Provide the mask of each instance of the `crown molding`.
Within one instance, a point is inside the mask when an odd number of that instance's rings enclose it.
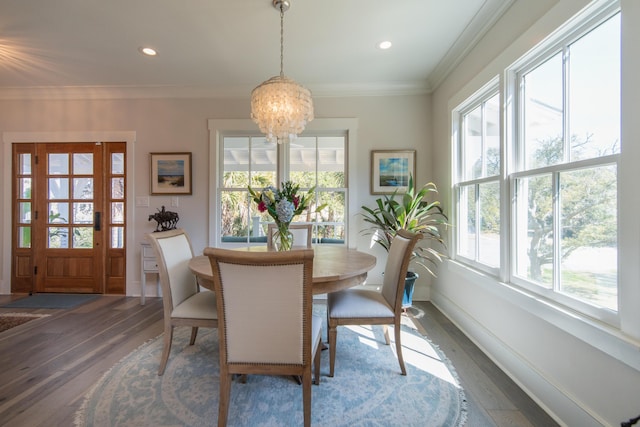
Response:
[[[482,7],[435,68],[428,78],[428,86],[434,91],[446,78],[462,61],[512,5],[517,0],[487,0],[486,6]]]

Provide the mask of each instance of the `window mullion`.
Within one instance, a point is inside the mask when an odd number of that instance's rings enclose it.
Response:
[[[289,144],[277,144],[277,156],[278,160],[276,176],[276,181],[275,185],[278,189],[281,183],[289,180],[290,170],[290,157]]]

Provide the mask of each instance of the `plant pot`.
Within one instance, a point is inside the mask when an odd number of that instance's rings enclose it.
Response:
[[[417,273],[408,271],[406,275],[404,293],[403,292],[402,308],[404,309],[408,308],[412,306],[412,301],[414,289],[415,281],[419,277]]]

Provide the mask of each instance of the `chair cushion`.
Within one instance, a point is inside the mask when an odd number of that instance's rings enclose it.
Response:
[[[392,308],[386,301],[380,292],[364,289],[359,289],[349,289],[328,294],[328,315],[332,318],[356,318],[385,317],[394,318],[394,313]]]
[[[179,318],[208,319],[217,319],[217,311],[215,293],[210,291],[201,291],[203,292],[198,292],[183,301],[183,302],[173,309],[170,317]]]

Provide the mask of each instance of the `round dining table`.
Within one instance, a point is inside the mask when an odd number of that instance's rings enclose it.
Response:
[[[322,244],[312,246],[314,251],[313,274],[313,294],[325,294],[362,284],[365,280],[368,272],[376,265],[376,258],[372,255],[340,245]],[[213,290],[213,279],[210,261],[207,256],[202,255],[193,257],[189,262],[189,268],[198,278],[201,285],[206,288]],[[267,246],[251,246],[234,249],[247,251],[264,252],[268,251]]]

